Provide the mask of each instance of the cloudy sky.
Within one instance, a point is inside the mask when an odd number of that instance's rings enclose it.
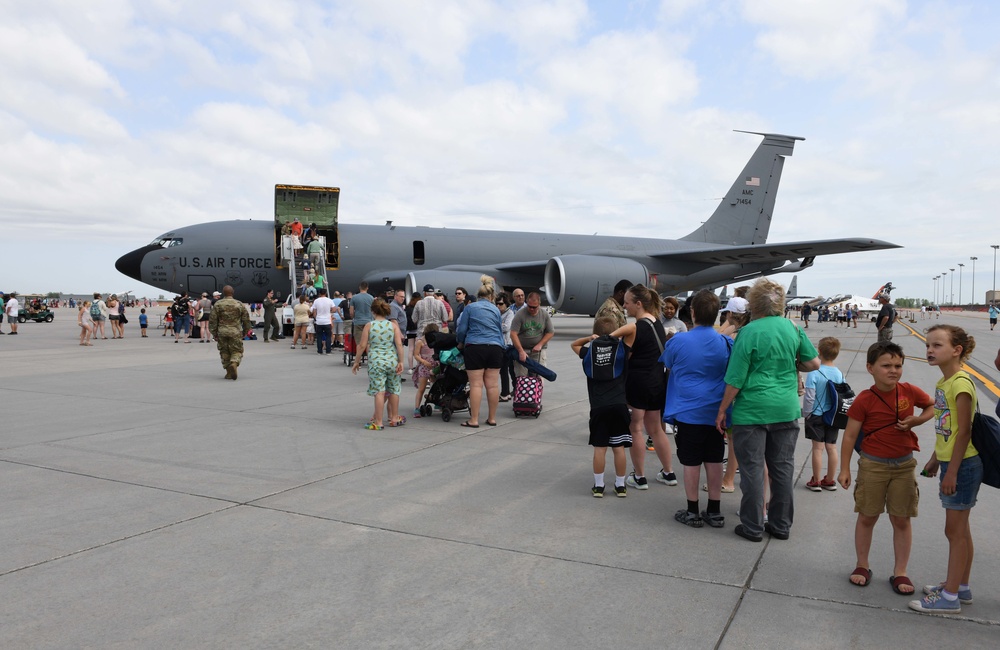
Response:
[[[274,183],[339,185],[342,222],[588,233],[671,238],[682,236],[709,216],[760,140],[733,129],[804,136],[785,165],[769,242],[868,236],[901,244],[900,250],[819,258],[799,279],[800,294],[870,293],[888,279],[898,286],[897,296],[933,298],[936,274],[966,264],[952,291],[972,299],[972,256],[976,256],[975,290],[980,302],[993,281],[1000,142],[1000,4],[989,2],[874,0],[632,0],[355,0],[135,0],[0,0],[0,222],[4,252],[0,259],[0,290],[84,292],[133,290],[144,296],[162,293],[117,273],[114,260],[173,228],[205,221],[272,217]]]

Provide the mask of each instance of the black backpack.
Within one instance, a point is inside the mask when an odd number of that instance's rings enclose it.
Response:
[[[600,381],[608,381],[619,378],[624,371],[626,354],[624,342],[620,339],[606,335],[595,339],[587,346],[587,350],[583,358],[583,368],[587,377]]]
[[[823,421],[829,426],[842,430],[846,428],[848,421],[847,412],[853,402],[855,394],[847,382],[835,382],[827,380],[826,388],[827,396],[830,401],[830,406],[822,413]]]
[[[979,411],[977,402],[977,409],[973,416],[971,428],[971,442],[977,451],[983,463],[983,483],[995,488],[1000,488],[1000,423],[990,415],[983,415]],[[1000,403],[996,411],[1000,416]]]

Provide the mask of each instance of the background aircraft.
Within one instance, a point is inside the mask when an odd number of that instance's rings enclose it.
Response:
[[[433,228],[339,224],[327,236],[331,264],[327,266],[327,280],[332,289],[355,290],[361,280],[368,281],[371,293],[379,295],[388,287],[405,287],[408,294],[429,284],[448,292],[461,285],[475,292],[482,272],[493,276],[503,288],[543,289],[550,306],[567,313],[593,314],[621,279],[653,286],[662,293],[674,293],[808,268],[819,255],[897,248],[893,243],[866,238],[802,241],[774,244],[766,242],[785,156],[790,156],[799,137],[757,132],[764,138],[709,220],[678,240],[625,237]],[[125,275],[170,292],[210,292],[232,284],[239,300],[259,302],[270,288],[286,295],[293,284],[279,254],[282,221],[236,220],[187,226],[161,235],[148,245],[126,254],[116,262],[116,268]],[[303,222],[308,222],[315,207],[303,206]]]

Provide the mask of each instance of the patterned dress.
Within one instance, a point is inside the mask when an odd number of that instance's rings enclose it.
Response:
[[[377,319],[371,322],[368,340],[368,360],[369,382],[368,395],[373,396],[378,393],[385,392],[399,395],[401,387],[401,377],[395,373],[399,360],[394,340],[394,329],[392,321]]]

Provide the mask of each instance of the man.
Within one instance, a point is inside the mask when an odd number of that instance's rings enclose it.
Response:
[[[290,226],[290,233],[295,236],[301,239],[302,237],[304,228],[303,225],[298,218],[295,218]]]
[[[318,296],[313,302],[310,314],[314,319],[315,323],[316,341],[318,354],[330,354],[332,346],[332,333],[333,313],[337,308],[332,300],[328,298],[326,288],[318,290]]]
[[[988,315],[990,324],[990,330],[993,331],[997,323],[998,314],[1000,314],[1000,312],[994,302],[990,304]]]
[[[406,315],[405,308],[406,294],[404,290],[399,290],[394,292],[394,296],[390,303],[391,312],[389,320],[397,322],[400,332],[403,336],[405,345],[405,332],[407,331],[408,321]]]
[[[365,326],[372,321],[371,305],[374,301],[374,297],[368,293],[368,283],[363,281],[359,285],[359,292],[352,297],[350,302],[353,315],[352,335],[356,343],[361,343],[361,336]]]
[[[881,308],[876,320],[878,332],[878,342],[887,341],[891,341],[893,334],[892,328],[895,318],[895,310],[889,303],[889,295],[885,293],[880,293],[878,297]]]
[[[510,334],[512,343],[517,350],[522,364],[515,364],[515,376],[526,376],[528,371],[523,364],[529,354],[536,361],[544,366],[547,360],[546,349],[548,341],[555,335],[552,323],[547,311],[540,308],[540,293],[532,292],[527,295],[526,307],[516,314],[512,322]]]
[[[243,338],[251,328],[248,311],[243,303],[235,299],[233,287],[226,285],[223,289],[223,298],[216,303],[211,312],[209,322],[209,328],[210,332],[217,342],[222,364],[226,371],[226,379],[237,380],[237,368],[241,362],[243,354]]]
[[[17,335],[18,321],[19,303],[16,297],[17,296],[16,292],[10,292],[8,295],[7,300],[4,306],[4,311],[11,330],[9,335]]]
[[[615,321],[615,329],[622,327],[627,323],[627,316],[623,308],[625,293],[634,285],[628,280],[622,279],[615,285],[613,294],[601,305],[596,314],[595,320],[604,317],[610,318]]]
[[[523,308],[525,304],[525,295],[523,289],[517,288],[513,291],[512,296],[514,303],[510,306],[510,310],[515,314]]]
[[[182,291],[174,300],[170,306],[171,315],[173,316],[173,326],[175,339],[175,343],[179,342],[183,332],[185,341],[189,342],[188,336],[190,329],[190,311],[187,291]],[[99,294],[95,294],[95,304],[99,304]]]
[[[266,295],[263,302],[263,321],[264,325],[263,329],[264,343],[269,342],[269,330],[270,332],[270,337],[277,340],[285,337],[281,335],[280,324],[276,315],[276,309],[279,304],[275,294],[274,290],[269,290]]]
[[[801,312],[802,319],[804,323],[804,328],[808,329],[809,325],[809,318],[812,312],[812,308],[808,303],[804,303],[802,307]]]
[[[317,276],[321,275],[325,273],[324,248],[319,239],[312,239],[306,246],[305,250],[308,257],[311,268],[315,270]],[[317,289],[321,287],[317,286]]]
[[[430,284],[426,284],[423,288],[424,298],[415,305],[413,312],[413,317],[417,324],[417,337],[422,336],[425,328],[428,324],[433,323],[439,326],[443,322],[447,321],[447,312],[443,304],[435,298],[436,289]]]

